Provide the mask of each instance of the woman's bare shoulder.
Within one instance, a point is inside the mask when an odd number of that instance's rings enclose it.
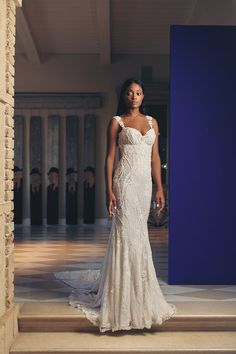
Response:
[[[116,116],[112,116],[109,123],[110,123],[111,126],[119,126],[120,124],[120,122],[121,118],[119,116],[115,115]]]
[[[119,118],[119,116],[112,116],[110,120],[109,121],[108,126],[108,130],[112,132],[117,132],[119,129],[121,124]]]

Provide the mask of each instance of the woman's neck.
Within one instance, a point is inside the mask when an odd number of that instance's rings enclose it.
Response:
[[[128,116],[134,117],[134,118],[140,114],[139,108],[133,108],[132,110],[132,108],[128,110],[126,110],[128,111],[124,114]]]

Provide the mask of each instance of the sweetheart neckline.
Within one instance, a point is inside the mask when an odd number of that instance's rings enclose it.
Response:
[[[121,116],[118,116],[121,120],[123,124],[122,129],[123,131],[123,129],[127,129],[129,128],[135,130],[143,137],[147,136],[146,135],[150,130],[154,130],[155,131],[153,127],[152,127],[146,131],[146,133],[144,135],[140,132],[141,131],[133,127],[129,127],[129,126],[127,127],[125,126]],[[148,120],[148,115],[146,115],[145,116]]]
[[[121,130],[126,129],[132,129],[136,131],[143,137],[145,137],[149,131],[154,130],[154,129],[152,126],[150,129],[149,128],[145,134],[142,134],[138,129],[131,127],[127,127],[125,126],[121,128],[123,129]]]

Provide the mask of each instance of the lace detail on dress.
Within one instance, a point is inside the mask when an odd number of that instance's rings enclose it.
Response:
[[[118,121],[119,125],[123,128],[125,127],[121,117],[119,116],[115,116],[112,118],[114,118]]]
[[[148,120],[149,124],[152,129],[153,126],[153,118],[150,116],[146,116]]]
[[[70,285],[73,289],[69,299],[69,304],[79,309],[102,333],[109,330],[114,331],[123,329],[128,330],[134,328],[138,329],[151,328],[152,324],[161,324],[177,312],[176,306],[167,302],[163,294],[157,278],[153,262],[151,248],[149,240],[147,222],[150,208],[152,191],[151,166],[151,150],[156,137],[154,128],[152,126],[152,117],[147,116],[151,128],[143,135],[136,129],[123,126],[118,136],[118,140],[121,158],[116,165],[113,176],[113,190],[117,200],[117,208],[112,219],[108,244],[102,265],[98,270],[96,264],[91,268],[87,270],[60,272],[55,273],[56,278]],[[119,116],[115,116],[120,125],[123,123]]]

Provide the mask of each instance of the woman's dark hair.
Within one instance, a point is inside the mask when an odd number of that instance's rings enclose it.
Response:
[[[124,101],[124,95],[126,90],[132,83],[136,83],[137,84],[142,88],[144,94],[144,87],[142,82],[141,81],[141,80],[134,78],[129,78],[122,84],[119,97],[118,106],[117,110],[116,115],[120,115],[127,112],[127,106]],[[141,113],[145,114],[146,112],[145,104],[144,103],[144,99],[139,109]]]

